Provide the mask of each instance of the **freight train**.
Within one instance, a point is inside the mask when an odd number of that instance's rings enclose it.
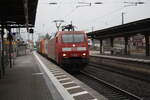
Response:
[[[71,71],[79,71],[83,69],[88,63],[89,59],[89,53],[88,42],[88,38],[85,32],[81,31],[60,31],[56,33],[55,37],[54,37],[51,39],[44,39],[40,41],[39,46],[39,52],[44,55],[51,59],[61,66],[66,70]]]

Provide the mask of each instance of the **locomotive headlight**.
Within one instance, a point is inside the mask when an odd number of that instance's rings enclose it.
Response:
[[[75,44],[71,45],[74,47],[75,47]]]
[[[84,56],[86,56],[86,53],[81,54]]]
[[[63,54],[63,57],[67,56],[64,52]]]

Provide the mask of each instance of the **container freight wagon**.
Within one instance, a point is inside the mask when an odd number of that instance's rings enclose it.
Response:
[[[39,51],[41,54],[45,54],[45,50],[44,43],[45,40],[44,39],[40,41],[40,45],[39,49],[40,47]]]
[[[48,41],[50,40],[46,39],[44,41],[44,53],[47,57],[48,53]]]

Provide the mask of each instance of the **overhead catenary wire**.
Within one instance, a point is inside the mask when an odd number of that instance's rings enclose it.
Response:
[[[89,21],[87,21],[84,23],[82,23],[84,24],[97,21],[97,20],[105,20],[103,19],[110,16],[108,15],[111,15],[118,12],[127,7],[127,6],[124,5],[123,7],[116,9],[108,13],[101,16],[99,16]],[[72,13],[75,11],[71,12]],[[79,1],[80,0],[78,0],[78,1]],[[81,1],[81,3],[82,3],[82,2]],[[84,2],[83,1],[83,3],[84,3]],[[100,18],[101,18],[102,19],[100,19]],[[112,18],[111,17],[111,19],[112,19]],[[81,24],[81,25],[82,25],[82,24]]]
[[[105,19],[103,18],[110,17],[109,15],[111,15],[118,12],[123,10],[125,8],[129,6],[123,6],[123,7],[116,9],[108,13],[101,16],[99,16],[93,19],[86,22],[87,23],[83,23],[80,25],[85,24],[97,21],[97,20],[101,21]],[[112,18],[111,16],[111,20],[112,22]],[[104,20],[103,22],[105,22]],[[114,17],[113,18],[114,20]]]
[[[120,11],[125,8],[129,6],[124,5],[123,7],[110,12],[101,16],[99,16],[87,22],[90,23],[92,21],[94,21],[100,18],[105,18],[106,17],[111,14],[113,14],[119,11]],[[145,4],[145,2],[141,2],[144,4]],[[138,2],[134,2],[137,3],[138,5]],[[149,0],[146,1],[148,2]],[[101,20],[103,19],[99,19]],[[132,1],[132,3],[133,3],[133,2]],[[84,22],[84,24],[85,24],[85,23]]]
[[[72,13],[74,13],[79,6],[77,6],[74,8],[68,13],[63,17],[61,18],[63,19],[72,15]],[[91,4],[89,5],[90,7],[92,3],[90,2],[91,3],[87,2],[82,2],[79,0],[77,0],[77,4],[81,4],[79,3],[84,4]],[[84,6],[88,6],[86,5],[83,5],[80,7]],[[100,2],[97,2],[98,5]],[[96,4],[96,3],[95,2],[95,4]]]
[[[64,25],[68,19],[69,20],[68,22],[72,21],[71,20],[75,23],[77,23],[73,20],[76,19],[73,17],[77,16],[75,14],[79,12],[79,9],[75,8],[77,7],[75,6],[79,4],[77,3],[81,1],[82,2],[86,1],[84,2],[89,2],[89,0],[70,0],[69,2],[67,1],[63,2],[63,0],[58,0],[59,4],[59,5],[56,7],[61,6],[59,9],[61,10],[62,7],[65,7],[63,6],[67,7],[69,5],[68,9],[64,11],[63,12],[64,13],[58,16],[60,17],[57,19],[61,19],[65,20],[65,21]],[[104,23],[103,24],[113,19],[111,18],[113,17],[109,17],[113,14],[119,14],[118,17],[120,14],[122,9],[126,8],[122,6],[123,7],[119,7],[119,8],[112,11],[109,10],[109,12],[104,14],[102,14],[96,17],[95,15],[93,16],[97,18],[87,19],[86,21],[82,20],[80,23],[80,25],[85,25],[85,26],[89,25],[92,26],[89,24],[93,23],[95,23],[95,21],[100,22]],[[116,4],[117,3],[123,3],[123,1],[118,2],[116,1],[112,2],[108,0],[108,1],[103,2],[108,5],[109,2],[109,4],[112,3],[110,4],[114,3]],[[56,13],[58,13],[62,13],[62,10],[61,12],[60,11]],[[84,13],[79,13],[82,14]],[[126,1],[128,0],[124,0]],[[150,0],[146,0],[148,1]],[[87,22],[88,24],[86,24]],[[66,5],[67,3],[67,6]],[[114,17],[113,18],[114,20]]]
[[[100,21],[101,20],[105,20],[103,18],[109,17],[107,16],[110,15],[111,13],[111,15],[118,12],[119,11],[123,10],[125,8],[123,7],[121,8],[119,8],[107,13],[108,14],[105,14],[101,16],[95,17],[97,18],[92,19],[85,23],[81,23],[84,24],[85,24],[99,20]],[[100,18],[101,18],[101,19],[100,20]]]
[[[72,10],[63,17],[61,18],[63,19],[69,16],[73,13],[74,13],[77,8],[73,8]]]

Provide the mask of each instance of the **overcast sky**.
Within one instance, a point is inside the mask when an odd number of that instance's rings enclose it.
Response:
[[[54,22],[52,21],[57,20],[64,20],[65,22],[61,24],[64,25],[69,24],[72,20],[72,23],[76,26],[76,30],[83,30],[87,32],[92,31],[92,26],[94,31],[114,26],[119,25],[122,23],[121,20],[122,19],[121,14],[122,12],[126,13],[124,15],[124,23],[128,23],[134,21],[147,18],[150,18],[150,0],[39,0],[39,4],[38,5],[36,19],[35,30],[35,34],[38,34],[43,35],[47,33],[50,33],[58,31],[57,30]],[[122,3],[126,1],[127,2],[143,2],[146,4],[141,4],[136,6],[133,4],[134,5],[124,3]],[[80,4],[77,2],[81,2],[90,3],[93,5],[89,6],[87,5],[89,4]],[[51,2],[57,2],[57,5],[53,5],[47,4]],[[96,2],[101,2],[104,4],[93,4]],[[78,6],[82,6],[83,7],[78,7]]]

